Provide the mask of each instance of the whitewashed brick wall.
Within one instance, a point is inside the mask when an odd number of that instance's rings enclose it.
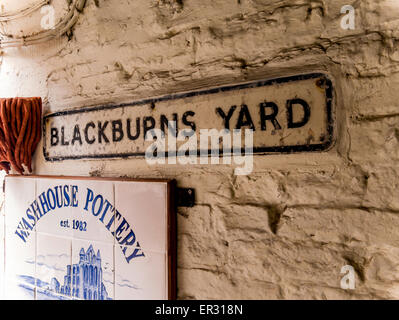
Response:
[[[244,81],[318,71],[329,73],[334,80],[336,104],[336,146],[326,153],[262,156],[255,156],[254,171],[250,176],[237,177],[230,166],[192,166],[170,165],[153,167],[138,159],[49,163],[44,160],[40,145],[34,160],[35,174],[122,176],[150,178],[157,177],[176,178],[180,186],[196,188],[198,205],[190,209],[178,209],[178,297],[182,299],[202,298],[207,299],[330,299],[399,298],[399,70],[399,3],[395,0],[329,0],[325,1],[295,0],[276,1],[268,0],[89,0],[84,12],[69,38],[30,48],[3,50],[0,68],[0,97],[43,96],[46,112],[106,103],[118,103],[170,93]],[[341,30],[341,6],[352,3],[356,11],[356,30]],[[340,289],[341,267],[348,264],[356,270],[356,290]]]

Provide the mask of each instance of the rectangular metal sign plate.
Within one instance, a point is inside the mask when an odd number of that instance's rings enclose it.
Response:
[[[124,104],[82,108],[49,114],[44,117],[44,157],[51,162],[69,159],[110,158],[144,156],[148,148],[154,141],[145,141],[145,134],[152,129],[159,129],[168,134],[178,135],[181,130],[192,129],[198,138],[197,155],[211,154],[216,151],[222,151],[222,143],[216,147],[209,142],[207,150],[201,150],[200,133],[205,129],[215,129],[219,131],[225,129],[253,129],[253,154],[259,154],[322,151],[329,149],[333,141],[333,92],[332,81],[324,74],[314,73],[309,74],[221,87],[206,90],[176,94]],[[171,152],[176,152],[184,142],[180,141],[175,144],[175,150],[168,149],[165,155]],[[175,121],[177,125],[171,132],[168,121]]]

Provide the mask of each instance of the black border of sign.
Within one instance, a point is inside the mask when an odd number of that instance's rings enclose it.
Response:
[[[253,154],[284,153],[304,152],[327,151],[333,144],[333,138],[334,132],[332,108],[333,102],[333,85],[331,80],[323,73],[311,73],[306,74],[252,82],[234,85],[218,87],[204,90],[166,95],[161,97],[142,100],[134,102],[114,105],[105,105],[57,112],[43,116],[43,153],[46,161],[61,161],[66,160],[89,159],[121,158],[136,157],[144,157],[145,153],[102,154],[89,155],[50,157],[46,155],[46,129],[45,124],[48,119],[54,117],[74,114],[94,111],[114,109],[124,107],[131,107],[157,103],[163,101],[175,100],[190,97],[226,92],[243,89],[260,87],[303,80],[306,80],[319,78],[324,80],[324,85],[326,92],[326,100],[327,128],[328,136],[323,144],[307,145],[284,146],[274,147],[253,147]],[[198,148],[197,153],[198,156],[206,154],[208,155],[215,154],[216,150],[209,149],[207,154],[202,152]],[[242,147],[241,151],[243,155],[246,150]],[[219,155],[223,155],[223,150],[219,150]],[[165,157],[168,157],[168,152],[165,152]]]

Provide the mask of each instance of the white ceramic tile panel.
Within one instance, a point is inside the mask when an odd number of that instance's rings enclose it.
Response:
[[[53,294],[49,295],[49,294],[45,292],[42,292],[39,290],[36,291],[35,300],[74,300],[70,297],[61,295],[57,295]]]
[[[6,263],[4,272],[4,299],[34,299],[35,270],[35,252],[36,248],[35,243],[35,221],[31,220],[26,216],[26,212],[35,197],[35,181],[32,179],[28,180],[24,179],[13,179],[6,177],[5,204],[5,211],[7,214],[5,217],[5,231],[4,258]]]
[[[166,228],[167,224],[167,183],[143,182],[115,182],[115,200],[116,208],[127,221],[132,229],[136,236],[136,241],[135,246],[139,243],[144,252],[149,250],[161,253],[166,253],[167,249],[167,232]],[[123,232],[120,236],[125,236],[127,232]]]
[[[140,257],[132,260],[128,263],[125,256],[122,252],[119,247],[115,247],[115,300],[147,300],[160,299],[158,300],[168,299],[167,288],[167,280],[168,278],[166,269],[167,261],[167,254],[148,251],[145,253],[145,257]]]
[[[95,298],[124,299],[167,299],[167,254],[166,207],[167,187],[166,183],[123,182],[57,179],[39,178],[35,186],[35,179],[21,178],[12,178],[7,181],[6,196],[6,235],[5,248],[7,280],[5,298],[10,299],[76,299],[84,299],[84,292],[86,288],[86,298]],[[37,232],[32,232],[23,239],[15,233],[15,229],[31,204],[43,191],[51,210],[41,216],[36,225]],[[77,207],[63,206],[56,199],[57,186],[66,186],[77,186]],[[132,246],[122,247],[114,239],[112,233],[116,227],[118,242],[125,238],[130,240],[134,237],[137,241],[131,241]],[[86,274],[98,274],[96,284],[84,283],[84,267],[90,271]],[[70,273],[71,297],[64,297],[61,288]],[[85,222],[86,232],[78,225],[74,221]],[[108,210],[101,220],[107,204],[106,199],[109,204]],[[118,211],[114,216],[113,209],[115,203]],[[93,196],[88,198],[88,190],[93,191]],[[98,273],[90,273],[96,266]],[[84,208],[89,198],[87,210]],[[38,286],[35,290],[35,282]]]
[[[36,233],[31,234],[27,241],[23,242],[15,233],[14,229],[6,228],[5,251],[5,276],[8,280],[16,282],[21,281],[27,282],[34,285],[35,273],[36,245]]]
[[[12,281],[11,279],[7,278],[5,280],[5,288],[4,299],[7,300],[34,300],[35,298],[35,287],[29,283],[32,279],[27,279],[19,281]]]
[[[72,263],[76,270],[75,271],[76,275],[79,275],[79,281],[75,281],[75,288],[79,290],[75,296],[76,299],[93,300],[103,300],[114,299],[114,246],[110,243],[73,239],[72,248]]]
[[[7,212],[5,222],[7,228],[15,230],[21,221],[24,217],[27,223],[26,226],[30,226],[36,228],[32,226],[35,222],[27,218],[26,213],[29,207],[35,199],[35,179],[21,178],[10,177],[6,177],[5,200],[5,211]]]
[[[78,207],[73,208],[73,220],[71,221],[73,230],[73,237],[76,239],[80,239],[94,241],[99,241],[113,244],[114,238],[112,233],[114,230],[114,223],[112,223],[114,218],[114,198],[113,181],[104,181],[82,180],[73,182],[78,188],[78,199],[79,203]]]
[[[71,257],[72,249],[72,239],[68,238],[64,238],[46,234],[42,234],[38,232],[37,237],[36,273],[36,286],[38,299],[57,300],[61,298],[58,296],[71,296],[72,279],[71,268],[72,261]]]
[[[48,205],[44,205],[45,209],[44,211],[48,209],[50,210],[42,216],[36,226],[36,230],[37,232],[66,237],[72,237],[73,233],[72,226],[72,209],[71,205],[72,201],[72,192],[71,181],[57,179],[41,178],[36,180],[36,191],[37,197],[44,201]]]

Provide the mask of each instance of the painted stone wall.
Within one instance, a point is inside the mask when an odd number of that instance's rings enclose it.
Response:
[[[319,71],[328,73],[334,81],[335,91],[336,144],[329,152],[288,155],[255,156],[253,173],[247,176],[234,176],[234,167],[225,165],[173,165],[151,166],[141,159],[45,162],[40,146],[34,160],[35,174],[177,178],[179,186],[196,188],[198,204],[192,209],[178,209],[178,298],[183,299],[327,299],[399,298],[399,196],[398,192],[399,128],[398,122],[399,108],[399,3],[395,0],[334,0],[322,1],[300,0],[202,0],[88,0],[86,7],[72,33],[56,41],[33,47],[2,50],[0,70],[0,97],[39,96],[44,98],[45,113],[72,108],[109,103],[119,103],[165,94],[245,81]],[[352,265],[356,272],[356,290],[341,290],[341,267]],[[341,29],[341,6],[352,4],[356,11],[355,30]]]

